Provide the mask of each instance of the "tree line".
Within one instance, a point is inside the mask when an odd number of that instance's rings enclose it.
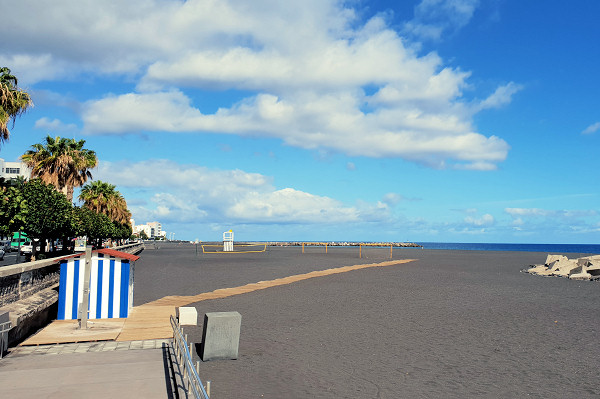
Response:
[[[58,137],[48,135],[43,142],[34,144],[21,156],[21,160],[31,169],[31,178],[28,182],[21,178],[0,182],[0,234],[10,236],[15,232],[24,232],[30,240],[37,239],[40,243],[40,249],[44,252],[46,239],[50,242],[63,241],[63,248],[67,248],[72,237],[87,236],[88,241],[100,246],[103,239],[123,240],[129,238],[133,232],[130,222],[131,215],[124,198],[114,185],[100,181],[85,182],[92,179],[91,169],[97,166],[98,160],[95,152],[84,148],[85,141]],[[0,143],[6,142],[9,137],[8,125],[25,112],[33,103],[27,93],[18,88],[16,76],[11,75],[11,70],[3,66],[0,70]],[[81,206],[73,205],[74,187],[82,187],[78,199],[82,202]],[[33,258],[35,259],[36,245],[33,245]]]

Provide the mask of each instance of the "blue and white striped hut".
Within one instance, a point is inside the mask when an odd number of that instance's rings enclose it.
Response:
[[[89,295],[89,319],[124,318],[128,317],[133,304],[134,263],[140,257],[138,256],[110,249],[100,249],[92,252],[92,256]],[[82,302],[85,266],[85,253],[63,258],[60,262],[60,272],[58,320],[78,319],[79,304]]]

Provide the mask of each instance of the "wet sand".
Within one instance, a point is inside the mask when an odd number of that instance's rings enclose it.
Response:
[[[394,250],[394,259],[413,259],[417,261],[390,267],[370,268],[303,281],[227,298],[195,303],[201,321],[205,312],[238,311],[243,316],[239,360],[201,362],[201,379],[212,381],[213,396],[223,398],[243,397],[272,398],[352,398],[515,397],[570,398],[594,397],[600,395],[598,368],[600,356],[600,285],[595,282],[540,277],[519,272],[530,264],[544,262],[547,253],[467,251],[441,251],[403,248]],[[338,266],[387,261],[390,250],[367,251],[364,259],[358,259],[357,248],[312,249],[303,255],[300,248],[271,248],[265,254],[195,254],[195,247],[190,245],[159,244],[159,250],[147,249],[136,264],[135,303],[140,304],[168,295],[189,295]],[[186,329],[191,341],[200,342],[202,326]]]

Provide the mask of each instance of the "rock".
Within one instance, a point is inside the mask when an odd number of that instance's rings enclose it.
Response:
[[[563,277],[569,276],[572,270],[577,268],[577,260],[570,260],[566,257],[562,257],[565,258],[554,262],[553,263],[551,268],[552,274],[560,276],[565,276]]]
[[[591,264],[591,260],[588,258],[578,258],[577,261],[577,265],[580,266],[584,266],[586,267],[590,265]]]
[[[547,257],[545,264],[549,266],[554,262],[562,260],[568,260],[568,258],[562,255],[554,255],[548,254]]]
[[[575,280],[590,280],[592,276],[591,274],[587,273],[583,272],[585,273],[581,273],[573,274],[569,275],[569,278]]]
[[[533,265],[525,272],[545,276],[559,276],[577,280],[600,280],[600,255],[595,255],[574,259],[569,259],[563,255],[556,255],[548,254],[544,265]]]
[[[581,265],[580,265],[570,271],[569,276],[575,274],[586,273],[587,271],[587,266]]]
[[[542,275],[550,275],[551,273],[550,269],[545,265],[533,265],[533,267],[529,268],[527,271],[528,273]]]

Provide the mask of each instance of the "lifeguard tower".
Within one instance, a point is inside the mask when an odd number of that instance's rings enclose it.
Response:
[[[230,230],[223,233],[223,251],[226,252],[233,252],[234,233],[233,232],[230,228]]]

